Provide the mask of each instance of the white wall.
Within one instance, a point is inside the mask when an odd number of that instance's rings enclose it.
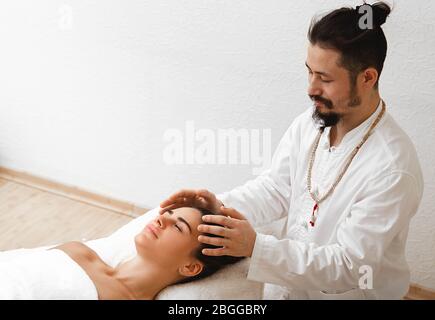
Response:
[[[291,121],[310,105],[306,92],[306,72],[305,68],[306,32],[312,15],[346,4],[357,5],[359,1],[253,1],[213,0],[184,1],[102,0],[72,1],[25,0],[21,1],[2,1],[0,7],[0,166],[20,170],[149,207],[155,206],[169,194],[183,187],[205,187],[216,192],[228,190],[251,178],[253,165],[202,165],[196,164],[168,165],[163,158],[168,142],[163,139],[169,128],[183,130],[188,120],[194,121],[196,129],[221,129],[236,128],[270,130],[272,151]],[[394,10],[384,27],[389,43],[389,50],[380,85],[382,95],[388,104],[389,110],[414,141],[420,157],[426,182],[424,199],[410,231],[407,253],[412,270],[412,281],[435,289],[435,216],[433,210],[435,189],[434,106],[435,63],[433,56],[435,45],[435,4],[430,1],[414,1],[396,0]]]

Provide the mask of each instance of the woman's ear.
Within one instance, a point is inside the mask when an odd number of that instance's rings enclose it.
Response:
[[[195,260],[187,263],[178,269],[180,275],[187,277],[192,277],[197,275],[202,272],[203,268],[203,264],[197,260]]]

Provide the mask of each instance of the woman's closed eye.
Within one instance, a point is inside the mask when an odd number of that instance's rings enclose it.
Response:
[[[182,233],[183,231],[181,227],[177,224],[174,224],[174,228],[175,226],[179,231],[180,232]]]
[[[173,226],[178,229],[179,232],[184,233],[192,233],[192,231],[191,227],[187,221],[182,217],[178,216],[174,222]],[[180,226],[183,225],[183,227]]]

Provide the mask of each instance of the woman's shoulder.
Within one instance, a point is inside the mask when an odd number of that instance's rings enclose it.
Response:
[[[86,272],[96,287],[98,294],[98,299],[102,300],[123,299],[134,299],[134,296],[118,281],[113,276],[113,268],[108,265],[99,257],[97,253],[86,245],[78,241],[71,241],[51,249],[56,249],[64,251],[72,259]]]
[[[100,262],[105,265],[105,264],[95,251],[83,243],[78,241],[72,241],[59,245],[51,249],[56,249],[61,250],[68,254],[73,260],[78,260],[81,262],[91,262],[96,263]]]

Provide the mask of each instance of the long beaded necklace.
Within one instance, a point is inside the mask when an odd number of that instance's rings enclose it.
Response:
[[[324,201],[334,190],[344,175],[351,163],[353,159],[359,150],[366,141],[370,135],[372,131],[381,119],[385,112],[386,108],[385,104],[382,99],[382,109],[381,111],[368,130],[359,144],[355,147],[344,166],[340,172],[338,177],[331,187],[329,189],[322,197],[318,198],[312,191],[311,184],[312,170],[315,158],[315,154],[322,134],[324,130],[324,126],[320,129],[315,141],[314,146],[311,153],[307,177],[307,185],[309,193],[311,197],[315,203],[311,214],[310,225],[314,227],[316,219],[316,212],[318,211],[320,203]]]

